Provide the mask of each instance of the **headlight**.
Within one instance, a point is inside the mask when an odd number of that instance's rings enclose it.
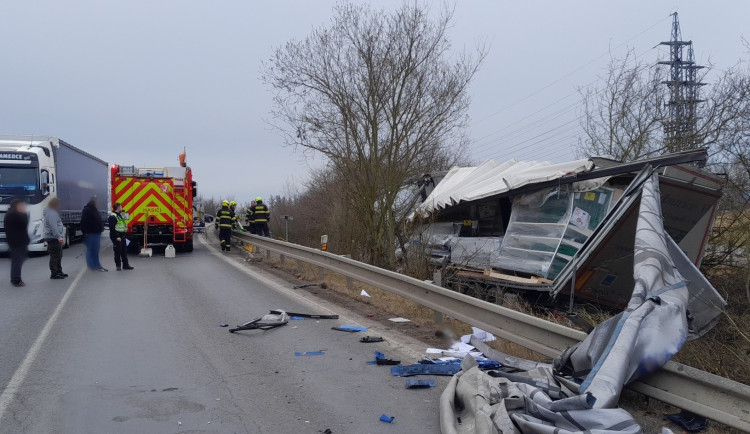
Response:
[[[30,226],[34,229],[30,233],[31,242],[33,243],[40,242],[43,237],[43,220],[38,220],[31,223]]]

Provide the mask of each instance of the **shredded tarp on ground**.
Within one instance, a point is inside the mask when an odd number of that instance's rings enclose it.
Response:
[[[494,433],[640,433],[642,429],[625,410],[616,407],[624,385],[660,368],[682,347],[688,336],[690,316],[694,328],[703,329],[713,322],[725,303],[712,287],[701,282],[687,282],[677,266],[691,274],[693,268],[684,268],[684,253],[674,248],[663,227],[657,174],[653,174],[643,187],[635,244],[634,276],[636,282],[630,302],[624,312],[597,326],[582,343],[570,348],[555,360],[555,369],[548,365],[539,364],[532,370],[523,370],[531,366],[513,362],[503,370],[486,372],[480,371],[472,357],[464,358],[461,371],[455,375],[441,396],[440,407],[441,429],[444,434],[473,433],[487,434]],[[559,376],[560,373],[584,379],[578,391],[573,391],[576,385]],[[689,313],[688,308],[700,309],[700,315]],[[510,373],[513,368],[522,370]]]
[[[587,159],[555,164],[549,162],[527,161],[521,161],[514,159],[500,164],[494,160],[489,160],[476,167],[453,167],[426,199],[418,208],[416,213],[426,215],[434,211],[465,201],[473,201],[498,194],[530,184],[557,179],[565,175],[589,171],[594,167],[594,163]]]

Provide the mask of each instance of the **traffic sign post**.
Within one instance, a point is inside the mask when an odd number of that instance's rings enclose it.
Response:
[[[289,221],[293,221],[294,220],[293,216],[287,215],[282,215],[281,217],[285,222],[285,240],[289,243],[288,228]]]

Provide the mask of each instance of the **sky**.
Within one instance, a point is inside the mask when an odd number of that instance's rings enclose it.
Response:
[[[249,201],[251,197],[284,194],[292,186],[303,187],[310,169],[323,167],[320,158],[283,145],[281,137],[268,125],[272,92],[260,79],[260,67],[275,48],[329,22],[335,1],[159,0],[102,1],[98,0],[30,0],[0,2],[0,134],[54,135],[111,163],[152,167],[173,166],[184,147],[201,196]],[[450,33],[455,50],[472,49],[482,39],[489,43],[488,55],[470,90],[472,102],[469,112],[470,157],[477,163],[492,158],[503,161],[511,158],[562,161],[570,159],[580,130],[576,117],[580,110],[577,88],[594,83],[603,72],[611,55],[620,56],[631,48],[641,59],[654,62],[667,51],[654,45],[669,38],[672,11],[679,11],[683,39],[693,40],[697,61],[725,69],[747,54],[740,37],[750,38],[750,2],[744,0],[713,2],[702,0],[672,2],[648,0],[608,1],[545,1],[466,0],[455,3],[455,21]],[[400,1],[371,1],[375,7],[394,8]]]

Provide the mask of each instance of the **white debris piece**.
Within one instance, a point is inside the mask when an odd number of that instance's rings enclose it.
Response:
[[[361,290],[361,291],[360,295],[364,297],[371,298],[371,297],[365,290]]]
[[[490,342],[496,340],[496,337],[492,334],[476,327],[472,327],[472,334],[468,335],[461,336],[461,342],[468,344],[473,336],[475,337],[483,342]]]
[[[389,321],[397,323],[402,323],[411,322],[411,320],[401,317],[398,317],[394,318],[390,318]]]

